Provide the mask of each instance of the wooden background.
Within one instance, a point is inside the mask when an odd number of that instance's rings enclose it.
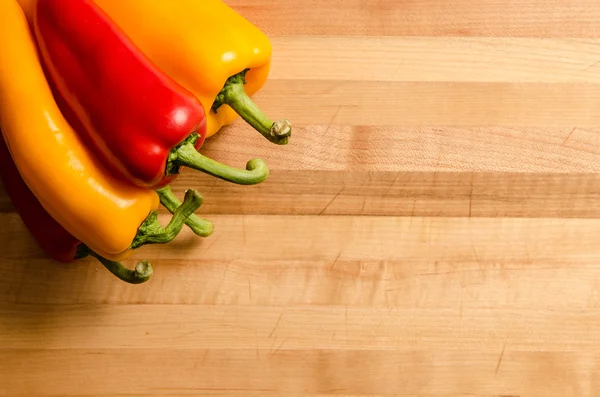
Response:
[[[49,262],[27,234],[3,191],[0,197],[0,393],[7,396],[337,396],[600,396],[600,3],[596,0],[251,0],[227,0],[230,4],[269,34],[275,47],[271,80],[255,99],[273,118],[287,116],[296,126],[290,145],[276,148],[239,122],[210,139],[203,152],[238,167],[257,155],[269,162],[272,176],[260,186],[240,187],[188,171],[173,185],[180,198],[186,186],[198,187],[206,199],[199,213],[215,223],[215,234],[202,240],[185,230],[173,244],[142,249],[136,257],[152,258],[156,275],[146,284],[132,287],[117,280],[92,259],[67,266]]]

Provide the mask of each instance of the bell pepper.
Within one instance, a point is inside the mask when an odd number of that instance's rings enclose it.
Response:
[[[144,55],[109,17],[91,0],[71,0],[67,2],[52,0],[35,0],[33,26],[43,64],[46,68],[60,108],[67,120],[112,171],[137,186],[155,189],[168,185],[184,165],[236,183],[251,184],[262,182],[268,175],[268,167],[262,159],[248,161],[246,170],[238,170],[218,163],[197,153],[205,138],[206,122],[204,106],[194,95],[165,74]]]
[[[89,152],[76,133],[66,121],[56,103],[39,59],[35,42],[24,15],[16,0],[2,0],[0,4],[0,98],[0,127],[2,135],[20,175],[42,206],[66,231],[96,254],[111,261],[123,260],[131,256],[134,250],[145,244],[167,243],[177,235],[186,219],[201,205],[201,195],[192,190],[186,191],[186,198],[166,227],[162,228],[157,219],[159,196],[155,191],[136,187],[111,176]]]
[[[46,212],[44,208],[22,179],[6,145],[4,139],[0,139],[0,176],[3,186],[24,224],[38,244],[52,259],[64,263],[70,263],[89,255],[96,257],[105,267],[120,279],[133,284],[138,284],[146,281],[152,276],[153,272],[150,262],[143,260],[137,263],[133,270],[128,269],[121,263],[117,261],[111,261],[96,254],[74,237]]]
[[[277,144],[287,144],[293,128],[287,118],[272,122],[250,98],[265,84],[270,70],[272,47],[268,37],[258,28],[221,0],[150,0],[138,1],[94,0],[98,5],[115,21],[132,40],[153,62],[171,77],[197,96],[209,112],[206,137],[213,136],[222,126],[232,123],[238,115],[270,141]]]

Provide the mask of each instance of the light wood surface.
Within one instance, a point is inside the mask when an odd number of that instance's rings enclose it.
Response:
[[[184,188],[195,185],[206,199],[199,213],[214,222],[216,232],[208,239],[198,239],[186,229],[171,245],[142,248],[135,258],[151,258],[156,273],[148,284],[133,286],[121,283],[91,259],[64,266],[48,261],[26,231],[4,192],[0,190],[0,381],[1,396],[303,396],[320,397],[445,396],[600,396],[600,89],[600,1],[452,0],[252,0],[226,1],[270,35],[274,49],[271,79],[254,99],[274,118],[286,116],[296,125],[290,145],[276,148],[238,121],[205,143],[204,154],[239,167],[252,157],[263,157],[271,166],[271,176],[262,186],[237,186],[186,170],[172,187],[181,198]]]

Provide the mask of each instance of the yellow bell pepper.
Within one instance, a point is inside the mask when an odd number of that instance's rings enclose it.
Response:
[[[23,11],[16,0],[1,0],[0,5],[0,101],[0,129],[15,164],[25,182],[47,212],[71,234],[93,251],[104,258],[115,261],[123,260],[131,256],[132,250],[144,244],[166,242],[172,240],[179,232],[185,219],[200,205],[201,198],[195,191],[189,191],[184,202],[176,211],[170,223],[162,229],[156,218],[159,197],[155,191],[142,189],[118,180],[101,167],[62,115],[56,103],[38,57],[37,48]]]
[[[279,144],[287,144],[291,131],[291,125],[288,120],[283,119],[274,123],[248,98],[263,86],[269,74],[272,48],[268,37],[255,26],[223,2],[219,0],[94,0],[98,5],[112,18],[144,53],[167,74],[198,97],[206,109],[210,109],[207,120],[207,137],[212,136],[223,126],[231,123],[239,115],[270,141]],[[20,0],[26,8],[31,0]]]

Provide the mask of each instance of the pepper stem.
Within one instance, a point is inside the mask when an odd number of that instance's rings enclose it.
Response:
[[[223,164],[202,155],[197,151],[194,144],[199,135],[193,132],[187,140],[171,150],[167,167],[167,174],[177,172],[179,167],[184,166],[198,170],[227,181],[242,185],[254,185],[262,182],[269,176],[269,170],[265,161],[261,159],[253,159],[247,162],[245,170],[232,167]]]
[[[121,280],[131,284],[140,284],[149,280],[153,274],[153,270],[149,261],[145,260],[138,262],[133,270],[126,268],[121,262],[109,260],[97,254],[84,244],[80,244],[77,249],[76,259],[84,258],[89,255],[95,258],[103,265],[114,275]]]
[[[201,237],[208,237],[213,233],[214,227],[210,221],[198,217],[194,214],[192,214],[185,220],[185,224],[197,235]],[[170,213],[174,214],[181,205],[181,203],[168,185],[157,190],[161,203]],[[201,198],[201,204],[203,201],[201,196]]]
[[[201,206],[202,198],[197,191],[191,189],[186,191],[184,201],[174,212],[173,216],[167,226],[163,228],[158,221],[158,215],[157,211],[153,211],[146,219],[140,227],[136,236],[130,248],[135,249],[145,244],[164,244],[170,242],[178,235],[182,228],[186,219]]]
[[[245,76],[249,69],[243,71],[228,78],[222,89],[216,97],[211,109],[216,114],[219,107],[225,104],[229,106],[249,124],[260,133],[268,140],[273,143],[283,145],[288,143],[292,130],[291,123],[286,119],[282,119],[275,122],[269,119],[259,107],[252,100],[245,91],[244,84],[246,83]]]

